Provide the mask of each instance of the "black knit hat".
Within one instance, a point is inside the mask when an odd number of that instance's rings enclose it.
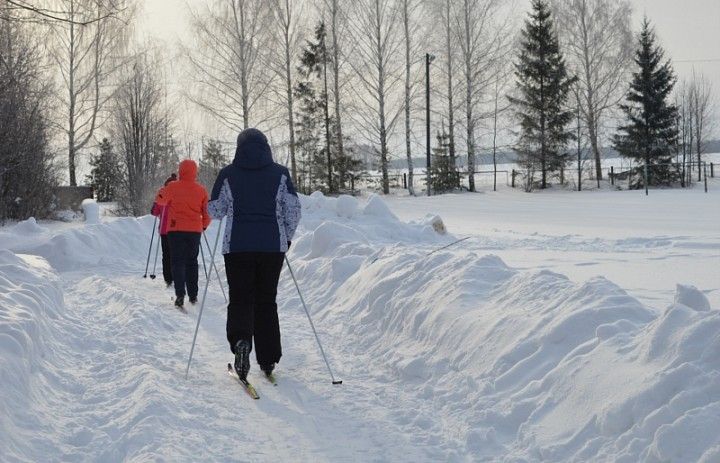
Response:
[[[172,173],[169,178],[165,181],[164,186],[166,186],[171,182],[177,180],[177,175],[176,173]]]

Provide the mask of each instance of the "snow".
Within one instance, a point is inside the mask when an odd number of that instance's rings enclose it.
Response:
[[[367,215],[390,219],[396,219],[395,215],[393,214],[382,199],[378,195],[372,194],[368,200],[363,213]]]
[[[426,198],[328,198],[319,193],[301,199],[304,216],[289,255],[328,358],[343,386],[332,386],[292,281],[284,270],[278,298],[284,349],[276,388],[262,381],[254,364],[250,377],[263,398],[251,402],[223,371],[231,356],[225,340],[225,304],[217,281],[211,282],[189,379],[182,378],[199,307],[189,306],[189,316],[172,309],[171,294],[159,280],[142,279],[153,223],[152,217],[90,220],[85,224],[36,223],[33,218],[0,230],[0,461],[504,461],[716,462],[720,457],[720,304],[720,214],[716,214],[718,193],[653,191],[648,198],[633,192],[465,194]],[[215,222],[207,231],[210,243],[220,231]]]
[[[400,197],[390,199],[387,204],[401,220],[415,220],[429,213],[440,213],[450,232],[472,238],[462,244],[462,248],[496,253],[507,263],[515,268],[528,269],[544,268],[561,273],[578,282],[601,275],[618,284],[645,303],[660,311],[673,301],[676,283],[692,284],[701,289],[716,308],[720,306],[720,181],[714,179],[707,194],[699,187],[686,190],[651,190],[648,197],[641,191],[590,191],[586,192],[548,191],[529,194],[516,190],[410,198]]]
[[[22,221],[11,227],[12,232],[19,235],[23,235],[27,234],[30,235],[44,232],[47,230],[38,224],[34,217],[30,217],[28,220]]]
[[[357,214],[358,206],[358,200],[352,196],[346,195],[342,195],[337,198],[336,205],[336,211],[339,217],[352,218]]]
[[[89,224],[100,224],[100,207],[98,203],[93,199],[88,198],[82,201],[82,206],[85,217],[85,222]]]

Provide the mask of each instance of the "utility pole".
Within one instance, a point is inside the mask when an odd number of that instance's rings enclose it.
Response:
[[[579,100],[578,98],[577,119],[577,148],[578,182],[578,191],[582,191],[582,176],[581,153],[581,126],[580,109]]]
[[[426,120],[426,179],[427,187],[426,185],[427,196],[431,196],[431,177],[430,179],[431,171],[431,139],[430,116],[430,64],[436,57],[426,52]]]

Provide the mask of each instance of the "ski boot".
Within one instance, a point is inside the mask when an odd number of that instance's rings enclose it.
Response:
[[[234,367],[239,378],[243,381],[247,381],[247,376],[250,369],[250,355],[252,348],[251,342],[244,340],[239,340],[235,345],[235,358]]]
[[[274,362],[269,364],[262,364],[260,365],[260,369],[264,372],[266,376],[271,376],[275,366]]]

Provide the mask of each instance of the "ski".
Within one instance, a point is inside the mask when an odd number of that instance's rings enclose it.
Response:
[[[184,306],[179,306],[176,304],[175,303],[175,299],[173,298],[170,299],[174,302],[173,303],[174,308],[183,313],[186,314],[188,313],[187,309],[184,308]]]
[[[228,374],[237,380],[241,385],[247,394],[254,399],[259,399],[260,397],[255,389],[253,385],[246,380],[242,380],[237,374],[232,367],[232,363],[228,363],[227,368]]]
[[[267,381],[268,380],[273,386],[277,386],[278,385],[277,380],[274,374],[273,373],[269,373],[269,374],[264,373],[263,375]]]

